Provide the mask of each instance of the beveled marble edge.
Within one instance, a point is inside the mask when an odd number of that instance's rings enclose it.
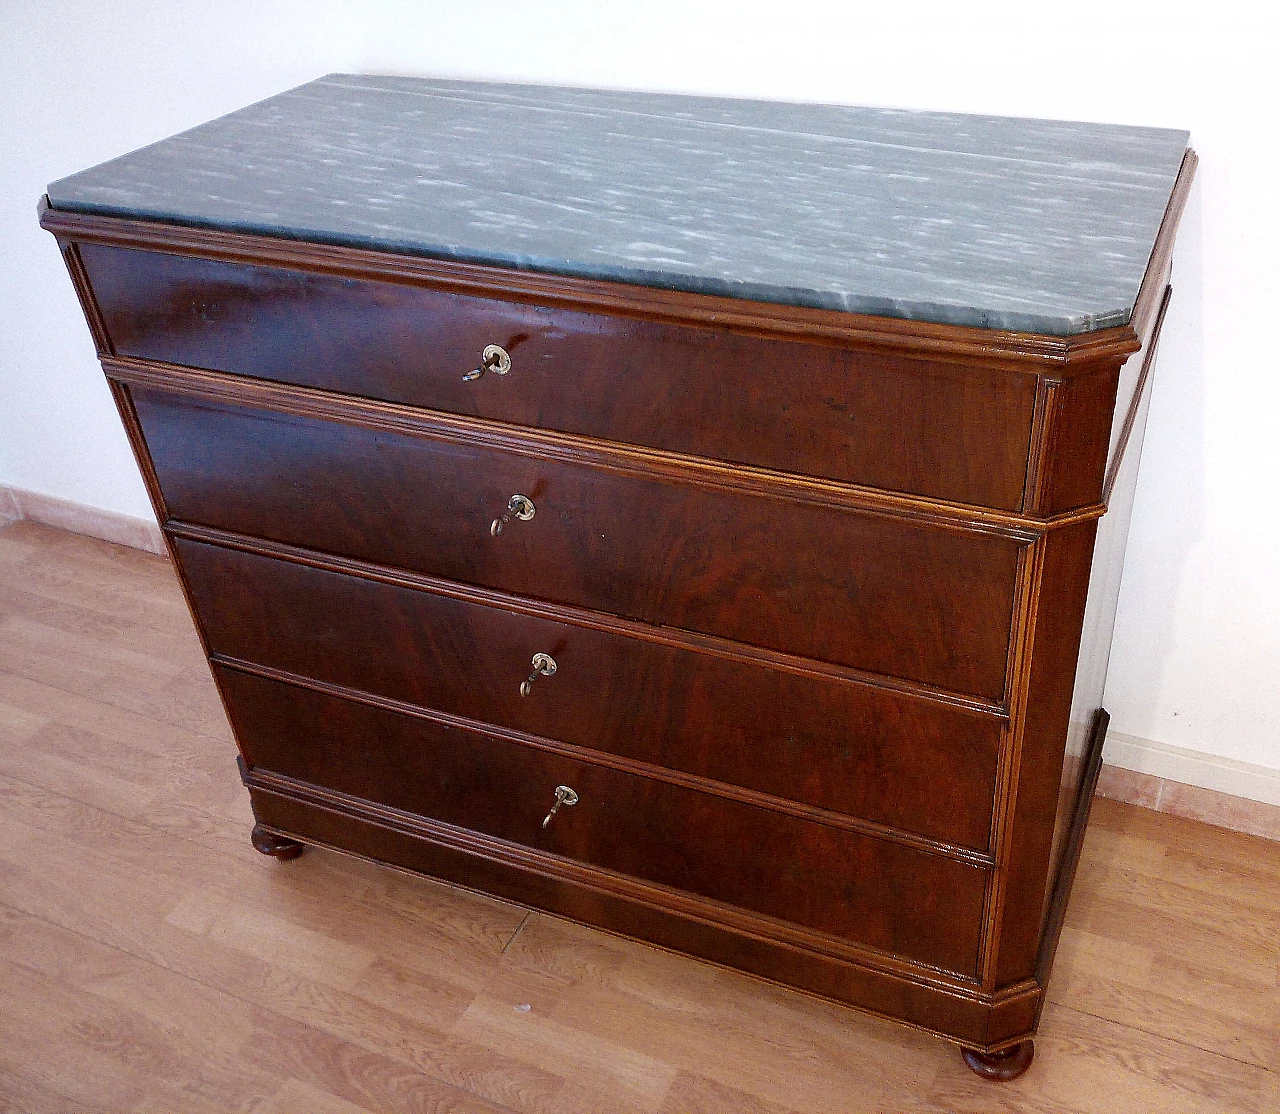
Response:
[[[853,343],[882,350],[957,363],[1004,361],[1049,377],[1072,376],[1100,360],[1128,356],[1142,347],[1132,325],[1064,336],[935,323],[679,292],[612,281],[576,278],[369,249],[197,227],[133,218],[53,209],[45,196],[36,206],[40,225],[64,243],[95,243],[131,249],[212,258],[238,264],[336,274],[375,281],[419,283],[471,297],[552,303],[583,312],[634,314],[693,327],[728,327],[777,338]],[[1133,314],[1147,311],[1141,291]]]
[[[486,83],[333,74],[49,186],[54,208],[352,247],[817,309],[1054,336],[1072,336],[1127,324],[1176,171],[1171,159],[1174,140],[1185,150],[1186,132],[1076,123]],[[654,173],[670,167],[676,197],[712,194],[694,263],[656,242],[673,233],[669,202],[653,202]],[[619,143],[618,153],[639,159],[636,184],[588,141],[530,139],[529,120],[551,120],[570,133],[595,127],[591,140]],[[933,228],[936,207],[958,191],[954,213],[978,221],[958,234]],[[522,173],[515,193],[486,160],[489,145],[504,149],[501,174]],[[797,171],[798,191],[779,203],[775,183]],[[852,224],[844,218],[847,187],[864,218]],[[1024,222],[1022,229],[1000,223],[1001,205]],[[393,206],[382,196],[388,181],[403,190]],[[604,196],[632,190],[615,213]],[[477,195],[455,212],[458,189]],[[558,202],[581,201],[570,218]],[[315,180],[328,181],[326,196],[316,198]],[[584,179],[585,200],[567,194]],[[870,161],[847,148],[879,150]],[[467,134],[489,128],[481,144]],[[760,162],[743,169],[744,154]]]
[[[185,227],[380,251],[575,278],[616,282],[665,290],[889,318],[1061,337],[1069,337],[1129,324],[1133,303],[1095,314],[1051,315],[1011,311],[981,310],[958,304],[844,294],[747,281],[732,282],[710,278],[588,264],[493,251],[480,252],[449,245],[431,245],[364,236],[342,235],[315,228],[285,226],[266,231],[251,224],[231,221],[181,219],[171,214],[137,212],[107,205],[50,203],[54,211],[145,220]]]

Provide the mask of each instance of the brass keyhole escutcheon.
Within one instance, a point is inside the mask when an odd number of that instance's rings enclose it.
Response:
[[[555,660],[547,653],[536,653],[532,659],[533,672],[520,686],[520,696],[529,696],[534,681],[540,676],[553,676],[558,668]]]
[[[493,519],[490,530],[492,536],[498,536],[513,518],[523,521],[531,520],[535,516],[536,508],[532,500],[522,494],[511,495],[506,511],[498,517]]]
[[[481,363],[479,367],[461,376],[464,382],[470,382],[481,378],[486,371],[492,371],[498,375],[506,375],[511,369],[512,364],[510,354],[502,347],[495,344],[489,344],[483,350]]]
[[[571,787],[560,785],[555,788],[555,799],[551,809],[544,819],[541,826],[546,829],[561,805],[572,806],[578,802],[578,795]]]

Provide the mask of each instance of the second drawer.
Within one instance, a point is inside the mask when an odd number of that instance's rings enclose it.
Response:
[[[564,461],[142,389],[133,396],[171,517],[517,594],[730,639],[1000,702],[1004,695],[1020,544],[1005,536],[928,526],[876,515],[612,472],[595,464]],[[530,497],[536,509],[531,520],[512,519],[496,538],[489,527],[515,494]]]
[[[982,852],[988,848],[1002,719],[994,716],[859,683],[809,675],[590,628],[180,538],[176,544],[186,579],[212,652],[381,696],[561,741],[890,826]],[[535,652],[552,655],[558,670],[535,680],[527,697],[519,693]]]

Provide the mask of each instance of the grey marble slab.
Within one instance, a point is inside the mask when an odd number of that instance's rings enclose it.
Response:
[[[954,114],[335,73],[48,186],[52,207],[389,250],[780,303],[939,322],[1069,335],[1127,323],[1189,138],[1186,131]]]

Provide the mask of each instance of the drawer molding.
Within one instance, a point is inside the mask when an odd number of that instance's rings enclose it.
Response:
[[[994,869],[995,859],[993,852],[950,843],[884,824],[701,776],[434,709],[215,652],[210,655],[210,662],[226,668],[373,707],[553,753],[575,760],[691,789],[850,832],[861,834],[983,869]]]
[[[171,519],[164,523],[164,530],[170,538],[182,538],[395,586],[433,593],[468,602],[682,649],[687,649],[749,664],[762,665],[790,673],[880,688],[1009,722],[1009,712],[1005,704],[885,674],[880,674],[755,646],[725,638],[671,627],[657,626],[569,605],[555,604],[400,569]]]
[[[146,386],[213,401],[326,420],[401,435],[499,450],[507,454],[550,460],[636,477],[735,494],[745,494],[830,509],[854,511],[965,533],[992,534],[1028,544],[1050,531],[1102,516],[1107,509],[1101,502],[1044,518],[892,492],[745,465],[728,464],[669,451],[612,443],[578,435],[513,426],[498,422],[213,371],[201,370],[127,357],[103,357],[102,364],[109,379],[131,386]]]
[[[802,951],[885,972],[923,986],[946,990],[979,1001],[989,1001],[976,974],[969,975],[885,952],[816,930],[659,883],[645,880],[378,803],[258,767],[251,767],[239,757],[242,782],[248,789],[287,798],[404,833],[429,842],[546,877],[567,882],[675,914],[684,919]]]
[[[38,208],[41,227],[63,240],[145,249],[253,265],[279,266],[316,273],[391,281],[452,292],[730,330],[756,336],[859,347],[962,364],[978,362],[1053,378],[1085,373],[1104,360],[1121,360],[1140,347],[1134,328],[1129,324],[1068,337],[892,318],[637,286],[629,283],[555,275],[340,245],[331,245],[130,218],[55,210],[43,196]],[[1178,181],[1183,201],[1192,175],[1184,170]]]

